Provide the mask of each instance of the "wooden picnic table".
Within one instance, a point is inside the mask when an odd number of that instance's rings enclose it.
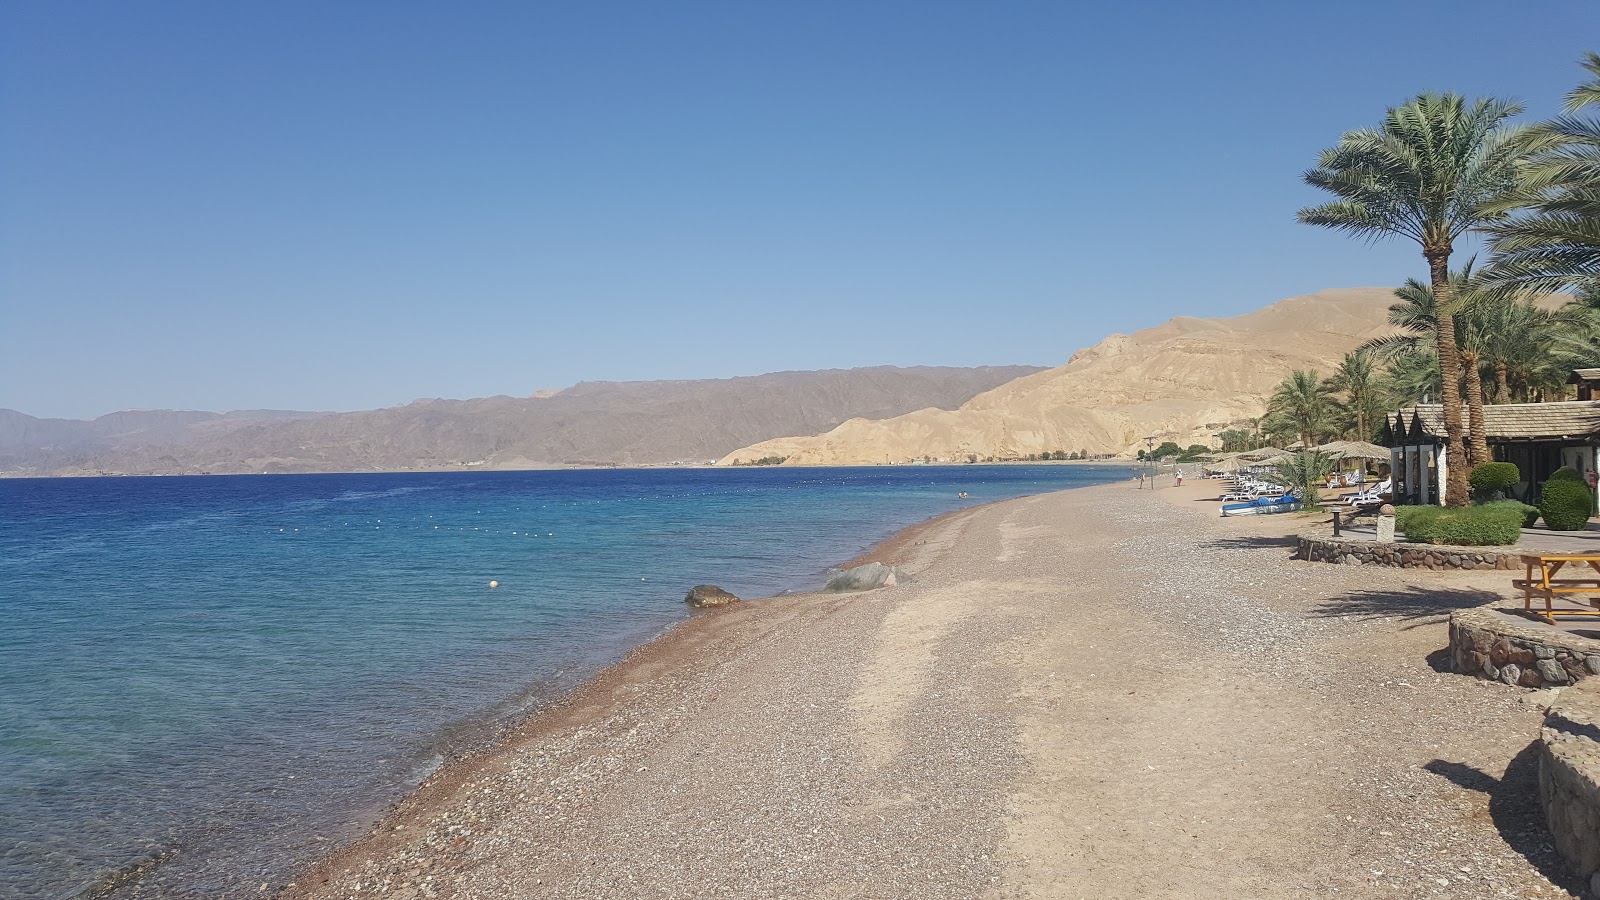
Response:
[[[1590,605],[1597,609],[1552,609],[1552,602],[1556,595],[1589,593],[1600,594],[1600,554],[1522,554],[1521,559],[1526,568],[1526,579],[1514,580],[1514,586],[1524,588],[1525,612],[1533,614],[1532,599],[1536,593],[1544,598],[1544,619],[1554,626],[1556,615],[1576,617],[1600,616],[1600,598],[1590,598]],[[1586,563],[1593,572],[1593,576],[1558,578],[1558,573],[1570,563]]]

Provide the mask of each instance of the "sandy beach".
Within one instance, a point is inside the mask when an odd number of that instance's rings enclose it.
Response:
[[[610,669],[488,751],[437,772],[365,839],[325,860],[282,892],[287,897],[1096,897],[1283,898],[1311,896],[1485,898],[1574,896],[1539,817],[1531,746],[1541,719],[1536,693],[1448,673],[1443,656],[1448,612],[1508,592],[1507,574],[1371,569],[1290,561],[1292,536],[1305,518],[1220,519],[1213,482],[1148,490],[1125,483],[1029,497],[949,514],[904,533],[868,555],[912,570],[918,582],[858,595],[773,597],[698,615]]]

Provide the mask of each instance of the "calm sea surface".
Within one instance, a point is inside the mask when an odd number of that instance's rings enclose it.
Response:
[[[262,881],[278,885],[309,859],[364,832],[378,813],[440,763],[688,615],[681,598],[691,584],[713,581],[746,598],[820,586],[827,569],[909,524],[959,506],[1127,477],[1125,468],[1063,466],[838,468],[0,480],[0,897],[66,897],[140,858],[166,858],[143,883],[144,892],[181,896],[256,895]]]

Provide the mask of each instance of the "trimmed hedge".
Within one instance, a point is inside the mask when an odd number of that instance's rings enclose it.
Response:
[[[1539,508],[1519,501],[1507,499],[1493,502],[1484,505],[1513,511],[1522,517],[1522,528],[1532,528],[1539,518],[1540,512]]]
[[[1528,508],[1515,500],[1461,508],[1446,508],[1434,506],[1408,506],[1397,509],[1397,524],[1410,540],[1438,544],[1469,546],[1499,546],[1515,544],[1519,539]]]
[[[1396,525],[1398,530],[1415,540],[1427,540],[1422,536],[1430,531],[1432,526],[1445,509],[1434,505],[1418,505],[1416,506],[1400,506],[1396,508]]]
[[[1596,499],[1593,490],[1589,489],[1585,477],[1574,468],[1569,466],[1563,466],[1550,475],[1550,481],[1563,481],[1577,483],[1584,486],[1585,490],[1589,497],[1588,514],[1591,518],[1597,513]]]
[[[1469,480],[1474,496],[1482,499],[1486,499],[1498,496],[1521,480],[1521,475],[1515,464],[1507,462],[1491,462],[1478,465],[1471,470]]]
[[[1590,517],[1593,496],[1584,482],[1552,477],[1544,486],[1539,509],[1547,527],[1554,531],[1577,531],[1585,528]]]

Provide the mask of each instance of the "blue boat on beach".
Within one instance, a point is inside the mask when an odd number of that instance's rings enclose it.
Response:
[[[1263,496],[1252,500],[1223,504],[1221,513],[1224,517],[1270,514],[1298,511],[1303,508],[1303,504],[1292,490],[1280,496]]]

